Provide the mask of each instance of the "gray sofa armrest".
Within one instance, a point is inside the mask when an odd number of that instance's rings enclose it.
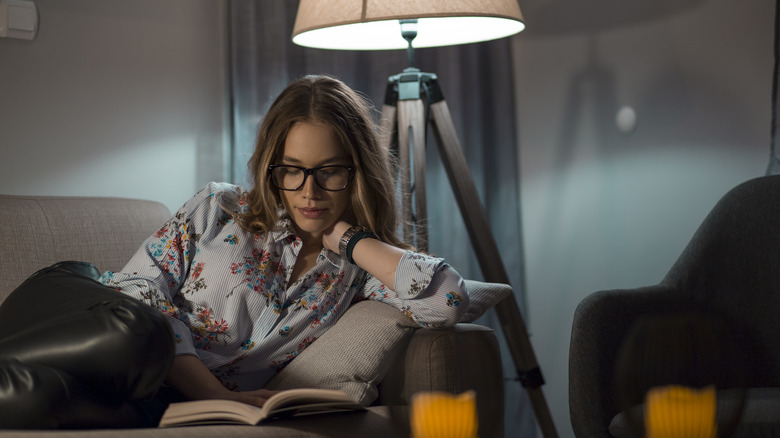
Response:
[[[117,198],[93,197],[0,196],[0,249],[0,302],[29,276],[38,270],[57,262],[71,260],[93,263],[102,271],[121,269],[145,239],[161,227],[170,216],[169,209],[160,202]]]
[[[396,356],[380,385],[378,404],[387,405],[408,405],[413,394],[420,391],[443,391],[456,394],[471,390],[476,391],[480,432],[480,436],[484,438],[503,436],[504,413],[503,373],[497,337],[492,329],[480,325],[463,323],[447,329],[418,329],[411,338],[405,350]]]

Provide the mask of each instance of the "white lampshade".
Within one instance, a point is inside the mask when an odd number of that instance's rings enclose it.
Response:
[[[403,49],[408,47],[408,43],[401,35],[399,19],[418,19],[417,34],[412,47],[419,48],[463,44],[496,39],[512,35],[523,30],[525,26],[517,0],[300,0],[292,37],[293,42],[301,46],[326,49],[369,50]]]

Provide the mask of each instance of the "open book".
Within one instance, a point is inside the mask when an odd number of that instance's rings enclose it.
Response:
[[[342,391],[325,389],[305,388],[300,388],[279,392],[268,399],[262,408],[230,400],[202,400],[173,403],[166,410],[158,426],[165,427],[204,424],[246,424],[255,425],[269,419],[308,414],[345,411],[350,410],[365,410],[362,405],[354,401]]]

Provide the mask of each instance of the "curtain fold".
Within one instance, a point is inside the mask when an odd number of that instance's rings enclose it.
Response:
[[[495,41],[459,46],[415,50],[416,66],[424,72],[436,73],[473,178],[499,248],[503,261],[519,304],[523,309],[524,271],[522,231],[519,189],[518,148],[516,142],[514,97],[509,38]],[[273,98],[285,88],[290,81],[306,74],[327,74],[335,76],[367,96],[377,106],[376,121],[382,106],[388,77],[407,68],[406,51],[340,51],[303,48],[292,44],[291,37],[298,2],[287,0],[229,0],[229,30],[233,144],[232,172],[234,184],[248,185],[247,162],[252,153],[258,127]],[[426,188],[428,211],[430,253],[443,257],[465,277],[477,280],[483,279],[450,184],[429,128],[426,164]],[[536,428],[532,408],[524,390],[516,379],[515,366],[510,356],[495,312],[490,311],[477,322],[495,329],[501,345],[505,378],[506,419],[505,436],[535,436]]]
[[[774,34],[773,60],[774,62],[772,84],[771,109],[772,110],[771,129],[770,157],[767,171],[767,175],[771,175],[780,174],[780,146],[778,146],[777,131],[779,125],[778,120],[780,117],[780,110],[778,107],[778,84],[780,76],[780,0],[777,0],[775,7]]]

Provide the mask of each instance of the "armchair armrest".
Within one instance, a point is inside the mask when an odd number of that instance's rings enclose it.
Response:
[[[669,299],[676,291],[670,285],[661,284],[642,288],[602,291],[593,293],[582,300],[575,311],[572,326],[569,357],[569,391],[570,419],[576,436],[611,438],[608,427],[613,417],[619,412],[614,399],[613,385],[615,362],[623,340],[637,319],[641,316],[680,308],[681,302]]]

